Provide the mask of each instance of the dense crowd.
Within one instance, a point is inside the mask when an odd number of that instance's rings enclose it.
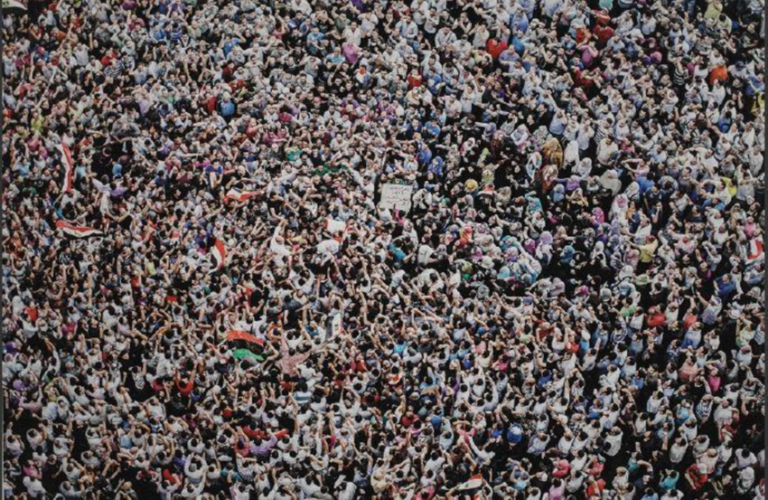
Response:
[[[3,12],[3,356],[5,497],[17,499],[514,500],[640,500],[763,499],[764,346],[763,291],[764,19],[760,0],[290,0],[62,0],[48,4],[35,0]]]

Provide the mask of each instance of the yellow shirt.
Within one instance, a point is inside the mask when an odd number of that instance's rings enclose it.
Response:
[[[719,18],[719,17],[722,12],[723,8],[722,3],[716,0],[709,3],[704,15],[704,19],[715,19]]]
[[[640,261],[644,263],[648,263],[652,262],[654,254],[659,245],[658,240],[654,240],[653,242],[638,246],[638,248],[640,251]]]
[[[31,128],[38,133],[41,133],[43,128],[44,121],[43,117],[39,117],[38,119],[35,119],[31,121]]]

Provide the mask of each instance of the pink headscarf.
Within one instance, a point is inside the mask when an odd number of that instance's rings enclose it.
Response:
[[[600,207],[597,207],[592,210],[593,223],[602,224],[605,222],[605,215],[603,211]]]

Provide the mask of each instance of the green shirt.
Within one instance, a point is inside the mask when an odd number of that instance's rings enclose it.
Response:
[[[623,309],[620,311],[620,315],[625,318],[630,316],[633,315],[637,308],[637,307],[633,305]]]

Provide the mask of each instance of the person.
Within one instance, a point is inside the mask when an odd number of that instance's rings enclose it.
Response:
[[[3,10],[3,272],[4,495],[21,499],[421,499],[627,499],[762,498],[764,413],[763,230],[764,90],[763,13],[750,2],[652,2],[625,0],[297,1],[61,1]]]

